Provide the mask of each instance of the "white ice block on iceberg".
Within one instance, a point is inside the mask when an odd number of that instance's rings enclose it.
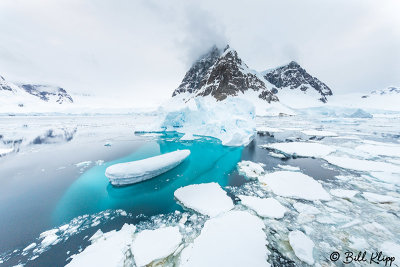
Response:
[[[178,151],[171,152],[141,160],[123,163],[115,164],[107,168],[105,174],[113,185],[118,186],[126,185],[141,182],[162,174],[172,169],[177,166],[187,158],[190,154],[190,150],[176,150]]]

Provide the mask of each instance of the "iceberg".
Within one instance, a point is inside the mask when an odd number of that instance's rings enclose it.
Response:
[[[184,140],[194,135],[213,137],[219,139],[223,145],[230,146],[244,146],[250,143],[253,139],[256,133],[255,114],[254,105],[249,101],[242,99],[233,97],[229,97],[223,101],[219,102],[211,97],[193,98],[184,105],[179,105],[175,109],[174,102],[168,103],[159,109],[161,120],[149,126],[145,126],[146,131],[160,132],[161,131],[174,131],[185,134]],[[136,132],[142,131],[137,128]]]
[[[329,194],[325,190],[320,183],[316,181],[311,177],[300,172],[282,171],[276,171],[278,172],[269,173],[265,175],[258,178],[260,182],[265,184],[276,194],[280,196],[299,199],[312,200],[330,200],[331,198]]]
[[[373,118],[373,115],[361,109],[357,109],[355,112],[347,116],[347,117],[352,118]]]
[[[216,183],[206,183],[204,184],[196,184],[183,187],[177,189],[174,193],[175,198],[180,202],[186,207],[190,209],[194,210],[202,214],[214,217],[224,212],[226,212],[234,208],[233,203],[231,199],[221,187]]]
[[[131,250],[135,260],[136,266],[146,266],[154,261],[162,259],[170,255],[177,250],[182,241],[182,235],[181,235],[178,227],[166,227],[153,230],[144,230],[138,233],[134,239],[132,245]]]
[[[116,186],[120,186],[132,184],[144,181],[150,179],[168,171],[179,165],[182,162],[190,155],[190,150],[179,150],[167,153],[153,157],[148,158],[141,160],[123,163],[116,164],[109,166],[106,170],[105,174],[109,179],[112,185]]]

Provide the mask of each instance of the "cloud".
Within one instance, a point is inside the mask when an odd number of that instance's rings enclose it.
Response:
[[[379,1],[371,0],[326,0],[239,1],[231,0],[216,1],[206,0],[202,1],[180,0],[163,1],[147,0],[117,0],[113,1],[99,0],[1,0],[0,5],[0,74],[11,80],[27,82],[59,84],[67,89],[128,99],[134,105],[151,105],[168,98],[179,84],[191,62],[214,44],[221,46],[229,42],[249,66],[258,70],[262,70],[296,60],[312,73],[330,86],[337,93],[353,91],[369,91],[389,85],[400,85],[400,19],[396,11],[400,9],[400,2],[396,0]]]

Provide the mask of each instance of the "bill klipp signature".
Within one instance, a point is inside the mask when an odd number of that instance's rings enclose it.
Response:
[[[373,264],[381,264],[385,266],[392,266],[392,263],[397,259],[393,256],[384,255],[382,251],[369,253],[367,251],[363,251],[357,252],[355,253],[351,251],[347,251],[342,254],[342,256],[338,251],[337,253],[336,251],[331,253],[330,258],[331,261],[336,262],[341,258],[343,259],[341,261],[345,264],[356,263],[356,262],[360,263]]]

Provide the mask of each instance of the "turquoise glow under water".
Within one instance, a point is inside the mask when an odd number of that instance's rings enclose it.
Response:
[[[180,187],[193,184],[212,182],[217,182],[223,187],[231,184],[229,174],[236,169],[237,163],[241,160],[242,148],[227,147],[222,145],[214,139],[204,138],[194,141],[180,142],[177,135],[168,134],[155,140],[145,141],[141,147],[128,156],[91,168],[81,175],[68,189],[59,202],[53,215],[53,222],[56,226],[80,215],[91,214],[110,209],[122,209],[135,215],[143,214],[149,216],[181,210],[174,198],[174,191]],[[113,187],[104,173],[107,167],[113,164],[143,159],[173,151],[180,149],[189,149],[192,153],[182,164],[166,173],[147,181],[124,187]]]

